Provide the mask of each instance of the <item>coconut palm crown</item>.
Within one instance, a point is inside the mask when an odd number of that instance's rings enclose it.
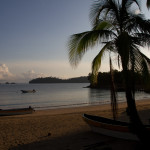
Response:
[[[97,44],[101,43],[102,47],[97,55],[94,59],[92,63],[92,73],[95,74],[97,73],[101,65],[101,60],[105,51],[117,53],[118,57],[118,64],[122,63],[122,67],[126,67],[130,69],[134,67],[135,70],[139,70],[141,71],[148,70],[148,65],[147,65],[150,61],[145,55],[140,52],[140,47],[149,46],[150,40],[150,34],[149,36],[150,30],[150,21],[145,19],[143,14],[135,14],[131,9],[133,2],[139,3],[134,0],[125,0],[120,4],[119,1],[111,0],[100,0],[92,6],[90,15],[92,22],[92,30],[90,31],[72,35],[69,41],[69,59],[72,66],[77,66],[80,61],[82,57],[89,48],[92,48]],[[138,6],[140,10],[140,6],[138,5]]]

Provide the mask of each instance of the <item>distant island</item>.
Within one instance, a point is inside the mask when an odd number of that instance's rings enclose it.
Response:
[[[17,84],[14,82],[10,82],[12,83],[6,82],[4,83],[7,84]]]
[[[62,79],[54,77],[49,77],[41,78],[43,77],[39,78],[33,79],[29,81],[30,84],[39,83],[87,83],[91,82],[89,81],[87,76],[83,76],[79,77],[66,79]]]

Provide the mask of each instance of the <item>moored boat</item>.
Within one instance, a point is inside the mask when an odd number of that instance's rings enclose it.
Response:
[[[22,93],[33,93],[37,92],[33,89],[34,90],[21,90]]]
[[[131,133],[129,129],[130,125],[129,123],[125,122],[118,121],[102,117],[92,115],[84,114],[83,113],[83,118],[86,122],[91,128],[93,131],[101,134],[113,137],[124,139],[130,140],[134,140],[138,141],[139,140],[137,136],[135,134]],[[150,125],[145,125],[148,130],[150,130]]]
[[[7,110],[0,109],[0,116],[6,116],[19,115],[30,114],[34,112],[34,109],[33,108],[29,106],[29,108],[25,108],[11,109],[5,109]]]

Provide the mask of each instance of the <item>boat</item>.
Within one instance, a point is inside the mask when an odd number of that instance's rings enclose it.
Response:
[[[34,90],[21,90],[22,93],[33,93],[37,92],[33,89]]]
[[[19,115],[30,114],[34,112],[35,111],[30,105],[28,108],[24,108],[12,109],[5,109],[7,110],[0,109],[0,116],[6,116]]]
[[[122,139],[131,140],[139,141],[138,137],[135,134],[131,133],[129,129],[130,123],[124,122],[119,121],[106,118],[92,115],[87,114],[83,114],[83,118],[86,123],[90,126],[93,131],[99,133],[103,135],[109,136]],[[150,129],[150,125],[145,125],[145,126],[149,131]]]

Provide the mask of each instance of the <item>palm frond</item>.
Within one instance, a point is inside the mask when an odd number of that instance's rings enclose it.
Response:
[[[133,66],[135,68],[133,69],[137,72],[141,72],[142,74],[146,74],[143,76],[149,76],[149,72],[148,74],[150,67],[150,59],[141,52],[140,52],[139,48],[134,45],[135,46],[131,48],[133,49],[130,51],[130,61],[129,59],[131,66],[130,70]]]
[[[135,0],[123,0],[122,3],[122,7],[125,7],[126,9],[130,9],[133,3],[135,3],[141,11],[141,5],[140,7],[139,1]]]
[[[92,66],[92,74],[97,74],[98,71],[101,65],[102,58],[104,54],[105,51],[107,51],[110,44],[111,43],[107,43],[100,51],[97,56],[93,59]]]
[[[111,25],[108,21],[99,19],[99,21],[93,26],[93,30],[103,30],[110,29],[112,27],[112,23]]]
[[[145,83],[145,84],[149,84],[150,73],[149,72],[149,67],[146,61],[144,59],[141,64],[142,68],[142,75],[144,79]]]
[[[102,0],[100,1],[95,2],[91,7],[90,16],[90,17],[92,24],[94,24],[99,20],[99,16],[101,12],[102,10],[103,12],[103,8],[104,10],[107,5],[108,0]]]
[[[69,44],[68,43],[69,49],[69,58],[71,65],[75,67],[79,62],[84,54],[88,49],[93,47],[97,43],[99,36],[99,31],[95,30],[96,31],[92,31],[84,32],[79,34],[75,34],[70,37],[70,41],[68,42]],[[103,34],[102,32],[101,34]]]
[[[145,55],[139,51],[139,54],[146,60],[149,65],[150,65],[150,59]]]
[[[150,45],[150,34],[144,33],[137,33],[133,34],[132,40],[133,42],[134,43],[139,46],[143,47],[147,46],[148,48]]]
[[[119,69],[120,69],[120,56],[118,54],[118,58],[117,61]]]
[[[100,17],[102,18],[106,18],[106,16],[112,18],[118,18],[118,9],[117,4],[115,0],[100,0],[96,2],[92,5],[90,13],[90,17],[92,24],[94,24],[95,25],[98,21],[100,18]]]
[[[72,66],[75,67],[77,66],[80,61],[82,57],[89,48],[93,48],[95,45],[100,43],[101,42],[106,42],[110,39],[116,35],[112,32],[113,31],[107,30],[108,27],[109,29],[109,24],[106,22],[102,22],[93,28],[93,30],[77,34],[72,35],[68,43],[69,55],[69,60]],[[105,29],[106,27],[106,30]]]
[[[145,19],[144,15],[142,14],[132,14],[132,20],[129,21],[133,21],[134,24],[132,25],[134,25],[133,28],[134,29],[136,29],[135,31],[136,31],[138,30],[135,28],[138,28],[140,32],[146,33],[150,33],[150,27],[149,29],[150,25],[150,20]]]
[[[147,0],[147,7],[149,10],[150,6],[150,0]]]
[[[69,60],[72,66],[75,67],[76,67],[79,62],[81,59],[83,54],[81,53],[83,53],[80,49],[80,51],[76,48],[78,48],[78,45],[82,37],[88,33],[86,32],[84,32],[79,34],[75,34],[71,36],[70,37],[70,38],[68,42],[69,57]]]
[[[149,84],[150,74],[150,59],[142,53],[139,51],[138,52],[137,50],[138,58],[136,54],[135,57],[136,55],[136,70],[141,73],[144,80],[145,85],[146,84]]]

